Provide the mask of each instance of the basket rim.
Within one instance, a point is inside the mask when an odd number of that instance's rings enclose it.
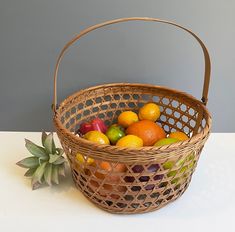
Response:
[[[67,137],[70,137],[77,142],[80,146],[85,145],[85,147],[89,147],[92,149],[108,149],[110,153],[111,150],[116,150],[123,151],[123,150],[131,152],[140,151],[154,151],[158,152],[159,151],[163,152],[164,151],[168,152],[173,150],[173,149],[186,147],[186,145],[193,144],[201,138],[208,134],[210,132],[212,119],[210,114],[207,108],[203,103],[193,96],[185,92],[172,88],[150,84],[140,83],[136,83],[121,82],[117,83],[112,83],[97,85],[82,89],[66,97],[58,106],[53,117],[56,127],[59,127],[60,131],[61,129]],[[64,127],[58,117],[58,110],[69,101],[69,99],[73,98],[77,95],[90,91],[100,89],[107,87],[118,87],[118,86],[122,87],[126,85],[148,87],[155,88],[168,91],[173,91],[177,94],[180,94],[191,100],[192,100],[202,107],[204,112],[207,116],[206,126],[198,133],[187,140],[171,144],[158,147],[150,146],[146,146],[138,148],[119,147],[114,145],[107,145],[99,144],[92,142],[74,134]]]

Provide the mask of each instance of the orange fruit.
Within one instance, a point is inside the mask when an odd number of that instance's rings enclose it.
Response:
[[[139,121],[138,116],[137,114],[131,111],[125,111],[121,113],[118,117],[118,124],[124,127],[125,128],[126,128],[132,124],[133,123]]]
[[[129,147],[133,148],[142,147],[143,145],[143,140],[139,137],[135,135],[129,135],[125,136],[118,140],[118,143],[117,141],[116,146],[125,147]]]
[[[118,165],[113,165],[113,172],[119,173],[126,172],[127,170],[126,166],[123,164],[116,164]],[[108,171],[108,172],[112,170],[112,167],[110,163],[105,161],[102,161],[99,166],[100,166],[101,169]],[[119,177],[118,175],[109,175],[107,179],[107,180],[111,181],[118,182],[120,178]],[[98,171],[96,171],[95,174],[96,177],[100,179],[104,179],[105,178],[105,174],[102,173]]]
[[[128,189],[124,186],[120,186],[117,184],[119,184],[121,180],[119,175],[114,173],[122,173],[127,171],[126,165],[122,164],[113,165],[113,173],[106,173],[108,174],[101,173],[101,170],[106,170],[106,171],[110,172],[112,170],[112,166],[110,162],[105,161],[99,162],[100,170],[99,169],[96,171],[94,175],[103,182],[102,188],[100,189],[98,193],[102,196],[105,197],[107,196],[107,193],[116,192],[124,192]],[[116,199],[118,199],[120,196],[116,194],[110,194],[111,198]],[[94,185],[94,183],[90,183],[96,188],[93,188],[93,192],[94,190],[95,192],[97,187],[101,187],[100,186],[99,184]],[[113,184],[117,185],[117,190],[114,190],[115,186]],[[107,178],[106,176],[107,174]],[[104,180],[105,178],[105,182]]]
[[[146,146],[151,146],[159,140],[166,137],[165,131],[157,124],[151,121],[147,120],[144,120],[134,123],[127,128],[126,133],[130,135],[134,135],[137,136],[143,140],[143,145]]]
[[[91,131],[87,132],[84,136],[84,138],[90,141],[100,144],[106,144],[106,145],[110,144],[110,142],[107,136],[101,132],[99,131]]]
[[[174,138],[179,140],[182,141],[189,139],[189,138],[185,133],[178,131],[174,132],[171,132],[168,137],[170,138]]]
[[[140,120],[144,120],[144,119],[148,120],[153,121],[155,122],[160,116],[160,109],[158,105],[154,103],[148,103],[146,104],[142,107],[140,108],[139,113],[138,115]]]
[[[113,170],[116,172],[125,172],[127,170],[125,165],[123,164],[116,164],[118,165],[113,165]],[[110,171],[111,171],[112,167],[110,163],[105,161],[103,161],[100,163],[100,167],[105,170]]]
[[[107,171],[111,171],[111,164],[109,162],[103,161],[100,163],[101,170],[102,169]]]

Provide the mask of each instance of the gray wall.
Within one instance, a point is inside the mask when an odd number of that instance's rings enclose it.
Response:
[[[14,0],[0,0],[0,130],[33,131],[48,130],[52,128],[50,104],[52,99],[52,76],[56,58],[60,50],[66,42],[83,29],[91,25],[107,20],[121,17],[142,16],[156,17],[175,21],[191,29],[198,34],[208,47],[212,62],[212,75],[208,107],[213,117],[213,132],[235,132],[234,114],[235,88],[234,70],[235,64],[235,25],[235,0],[199,0],[195,1],[181,0],[175,1],[145,0],[120,0],[116,1],[104,0]],[[201,50],[194,40],[187,34],[170,26],[151,23],[137,22],[132,22],[113,26],[91,33],[85,37],[71,49],[62,63],[59,79],[59,99],[62,99],[79,89],[98,84],[112,82],[141,82],[167,86],[183,90],[199,98],[201,97],[203,73],[203,59]]]

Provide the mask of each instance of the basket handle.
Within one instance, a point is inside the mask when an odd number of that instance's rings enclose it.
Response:
[[[193,33],[193,32],[186,28],[182,26],[172,22],[159,19],[155,18],[143,17],[132,17],[130,18],[123,18],[107,21],[87,28],[81,31],[80,33],[67,43],[61,51],[58,57],[55,68],[54,73],[54,91],[52,108],[54,112],[56,112],[57,106],[57,79],[59,66],[62,59],[66,51],[69,47],[83,36],[92,31],[105,26],[122,22],[131,21],[151,21],[168,24],[175,26],[189,33],[190,34],[197,40],[201,47],[203,51],[204,55],[205,68],[203,89],[201,101],[206,105],[208,100],[208,93],[210,80],[210,76],[211,66],[209,54],[206,47],[199,37]]]

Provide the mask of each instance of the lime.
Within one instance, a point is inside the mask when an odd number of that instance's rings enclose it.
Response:
[[[179,139],[173,138],[164,138],[159,140],[153,145],[156,146],[161,146],[168,145],[181,141]]]
[[[112,144],[116,144],[119,139],[125,136],[125,134],[123,130],[120,126],[114,125],[113,125],[109,127],[106,133],[106,135],[109,139],[111,143]]]

